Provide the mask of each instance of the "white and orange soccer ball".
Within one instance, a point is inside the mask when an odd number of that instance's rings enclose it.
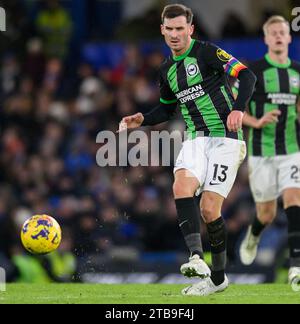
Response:
[[[52,252],[56,250],[59,246],[62,238],[62,234],[60,226],[55,219],[47,215],[36,215],[27,220],[24,224],[22,228],[21,235],[21,239],[22,243],[26,250],[33,254],[38,255],[44,255]]]

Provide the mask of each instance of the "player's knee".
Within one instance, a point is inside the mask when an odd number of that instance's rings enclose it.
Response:
[[[288,200],[284,202],[284,208],[285,210],[291,207],[297,206],[300,207],[300,203],[299,198],[295,198],[295,199]]]
[[[273,222],[276,216],[276,212],[275,212],[272,210],[263,210],[265,211],[261,211],[258,216],[259,220],[265,225],[271,225]]]
[[[206,205],[201,208],[201,214],[204,219],[206,223],[210,223],[217,219],[216,214],[215,216],[215,212],[213,208],[214,207],[208,206]]]
[[[294,195],[296,196],[291,196],[285,197],[284,202],[284,209],[287,209],[291,207],[298,206],[300,207],[300,199],[299,195]]]
[[[188,187],[187,185],[182,182],[178,180],[177,179],[174,183],[173,187],[173,191],[175,199],[187,198],[192,197],[194,196],[195,192],[193,189],[193,188]]]
[[[201,212],[201,214],[204,219],[206,223],[210,223],[214,221],[220,217],[220,211],[217,210],[215,205],[213,201],[211,200],[204,200],[206,201],[202,201],[200,206]]]

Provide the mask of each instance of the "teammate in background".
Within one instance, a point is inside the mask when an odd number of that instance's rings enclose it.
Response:
[[[240,248],[241,261],[247,266],[253,263],[257,254],[257,250],[261,235],[265,227],[272,223],[277,214],[277,200],[282,194],[285,211],[288,219],[288,231],[290,254],[290,262],[289,281],[292,282],[296,277],[300,278],[300,140],[300,129],[298,119],[298,103],[300,88],[300,64],[289,59],[288,50],[291,39],[289,23],[282,16],[273,16],[264,25],[265,42],[269,49],[268,53],[263,59],[250,65],[257,78],[256,89],[250,103],[249,113],[245,113],[243,124],[251,127],[248,146],[249,146],[249,161],[250,183],[257,209],[257,214]]]
[[[125,118],[121,121],[119,131],[137,128],[141,126],[154,125],[170,120],[179,106],[186,124],[189,138],[184,144],[177,161],[174,172],[175,180],[173,188],[180,226],[191,255],[190,261],[181,268],[182,273],[189,277],[197,276],[201,278],[200,282],[184,289],[182,293],[186,295],[206,295],[225,290],[229,283],[225,274],[226,258],[226,230],[224,222],[221,216],[221,211],[224,200],[228,195],[234,183],[239,167],[246,155],[246,146],[243,139],[242,126],[243,113],[253,92],[256,79],[253,73],[237,60],[219,48],[209,43],[197,41],[191,37],[194,31],[192,10],[181,5],[170,5],[165,8],[162,14],[161,32],[172,52],[172,56],[165,61],[160,68],[160,90],[161,94],[160,105],[146,115],[140,113]],[[203,192],[200,207],[203,218],[207,226],[212,255],[212,272],[202,259],[203,253],[200,232],[200,217],[194,198],[196,192]],[[227,78],[227,74],[240,79],[240,89],[238,97],[234,102]]]

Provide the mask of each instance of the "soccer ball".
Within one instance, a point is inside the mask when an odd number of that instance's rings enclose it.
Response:
[[[62,235],[60,226],[55,219],[49,216],[45,215],[37,215],[32,217],[24,223],[21,233],[21,237],[22,243],[26,250],[33,254],[40,255],[44,255],[52,252],[56,250],[59,246],[61,242]]]

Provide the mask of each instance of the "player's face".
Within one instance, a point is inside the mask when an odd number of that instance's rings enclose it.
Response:
[[[291,43],[291,37],[288,26],[284,23],[275,23],[269,26],[268,27],[268,31],[266,36],[265,37],[265,42],[269,48],[270,51],[276,54],[280,54],[286,52],[287,52],[289,44]]]
[[[167,44],[176,55],[180,55],[184,54],[186,50],[188,50],[190,43],[190,38],[194,31],[194,26],[188,23],[185,16],[181,16],[171,19],[165,18],[164,23],[161,27],[162,34],[165,38]]]

